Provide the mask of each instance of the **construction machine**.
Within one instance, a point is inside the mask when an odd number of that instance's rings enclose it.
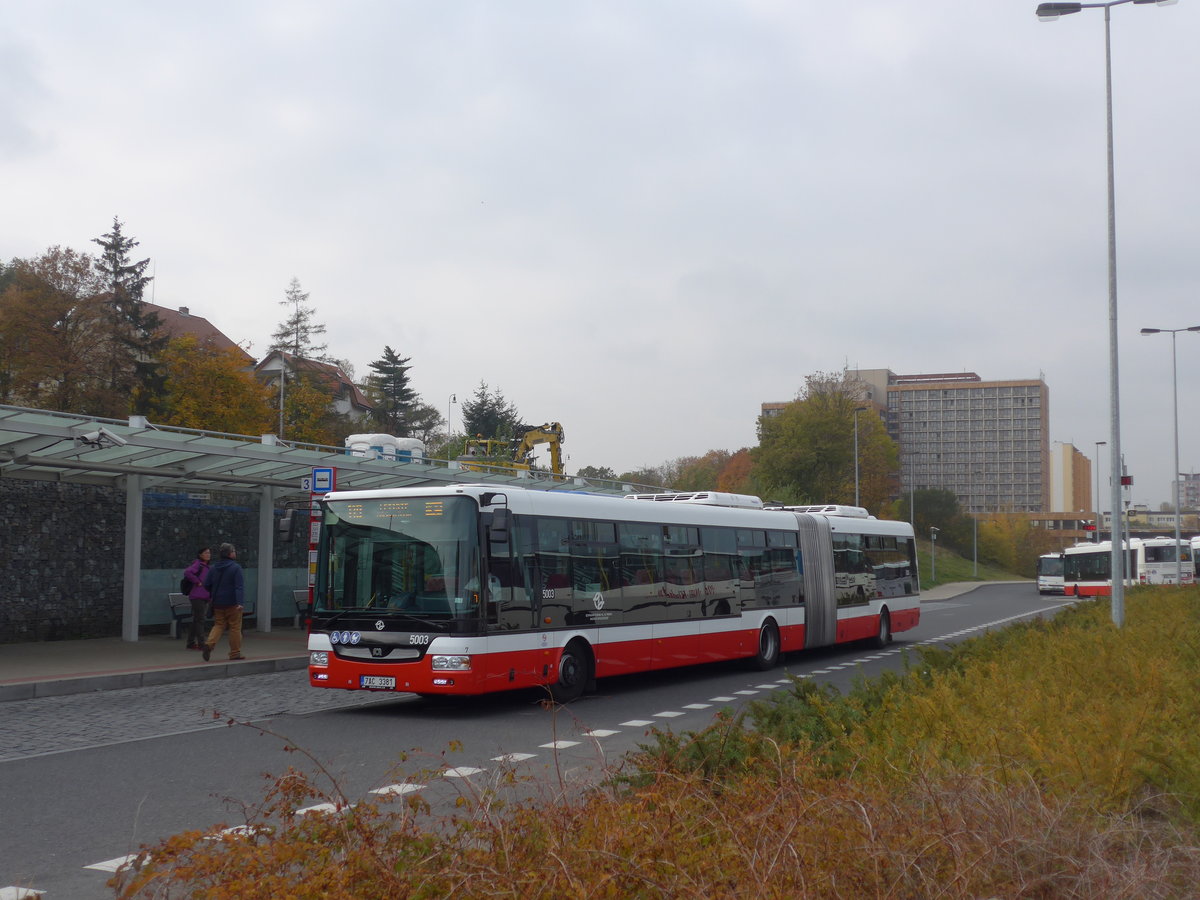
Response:
[[[563,473],[561,446],[564,440],[563,426],[556,421],[537,426],[519,426],[517,437],[510,441],[495,439],[475,438],[467,441],[464,455],[458,458],[464,468],[480,471],[489,467],[504,467],[526,471],[532,468],[532,456],[534,448],[542,444],[548,444],[550,449],[551,472],[559,475]]]

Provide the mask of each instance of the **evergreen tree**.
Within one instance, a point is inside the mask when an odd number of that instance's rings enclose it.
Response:
[[[325,354],[328,344],[314,344],[314,339],[324,334],[326,330],[326,325],[314,322],[315,309],[308,304],[309,293],[303,291],[298,278],[293,277],[285,294],[286,299],[279,302],[281,306],[290,307],[292,311],[272,335],[273,342],[269,349],[276,351],[283,351],[298,357],[328,362],[332,361]]]
[[[369,364],[372,373],[367,380],[365,391],[375,405],[373,420],[381,431],[399,437],[413,437],[413,412],[420,399],[409,383],[410,358],[402,358],[389,346],[385,346],[382,357]]]
[[[165,392],[165,378],[158,360],[168,341],[159,334],[160,320],[154,312],[146,309],[143,299],[144,289],[153,278],[145,274],[150,258],[134,262],[130,257],[131,251],[140,243],[122,232],[122,223],[114,216],[112,231],[92,240],[103,250],[95,265],[105,281],[107,289],[106,296],[112,332],[111,351],[106,373],[111,391],[129,396],[129,412],[154,413]]]
[[[580,477],[613,480],[617,480],[617,475],[610,467],[584,466],[579,468],[576,474]]]
[[[422,440],[428,446],[441,434],[440,430],[445,421],[438,409],[422,401],[418,398],[409,409],[408,428],[408,436]]]
[[[487,384],[481,381],[472,398],[464,402],[461,408],[464,425],[464,430],[467,435],[480,436],[486,439],[513,439],[520,424],[520,417],[514,405],[506,400],[499,389],[489,393]]]
[[[109,293],[108,301],[121,318],[128,321],[138,321],[144,314],[142,308],[144,289],[152,279],[144,273],[150,262],[149,257],[134,263],[130,258],[130,252],[140,244],[122,233],[122,223],[114,216],[112,231],[92,240],[102,248],[103,252],[95,265],[107,281]]]

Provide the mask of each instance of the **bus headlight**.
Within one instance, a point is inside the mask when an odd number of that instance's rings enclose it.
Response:
[[[436,655],[432,657],[432,669],[436,671],[464,671],[470,669],[470,656],[464,655]]]
[[[310,654],[310,665],[324,667],[328,666],[329,659],[329,655],[328,651],[312,651]]]

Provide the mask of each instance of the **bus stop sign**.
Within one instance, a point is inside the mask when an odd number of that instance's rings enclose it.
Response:
[[[312,470],[312,487],[311,489],[313,493],[326,493],[334,490],[335,482],[334,469],[330,467],[323,468],[315,466]]]

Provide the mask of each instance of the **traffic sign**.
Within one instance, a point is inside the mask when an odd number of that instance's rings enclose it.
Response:
[[[331,467],[322,468],[315,466],[312,470],[312,485],[311,490],[315,493],[326,493],[333,490],[335,481],[334,472],[335,470]]]

